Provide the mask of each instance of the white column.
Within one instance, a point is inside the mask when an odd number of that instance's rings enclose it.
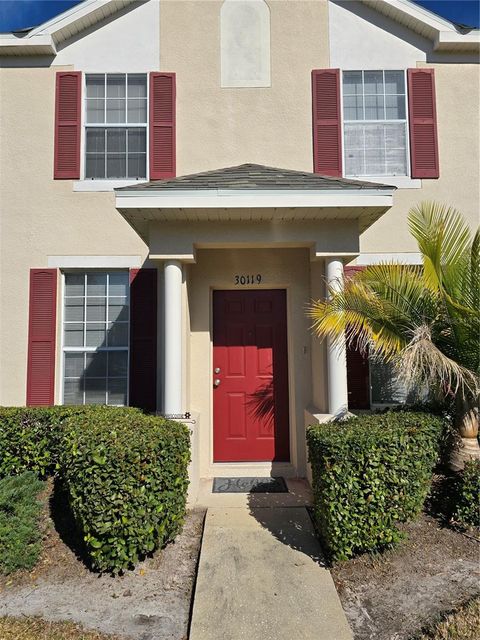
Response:
[[[182,265],[180,261],[174,260],[169,260],[164,262],[164,330],[165,334],[164,355],[164,414],[180,414],[182,410],[182,291]]]
[[[347,379],[346,354],[345,341],[339,342],[334,346],[328,338],[327,343],[328,396],[328,410],[331,415],[337,415],[345,413],[348,409],[348,396]],[[329,285],[335,290],[340,290],[343,285],[343,264],[341,260],[337,258],[326,258],[326,274]]]

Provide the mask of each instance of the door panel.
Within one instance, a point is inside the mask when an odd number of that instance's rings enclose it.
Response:
[[[259,290],[255,291],[215,291],[213,298],[213,367],[212,378],[214,385],[214,462],[250,461],[289,461],[289,427],[286,304],[286,292],[282,290]]]

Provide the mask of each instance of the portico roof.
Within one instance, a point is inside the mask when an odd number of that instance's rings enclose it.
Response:
[[[290,190],[344,190],[373,189],[390,190],[394,187],[381,184],[342,178],[338,178],[300,171],[276,168],[257,164],[246,163],[236,166],[187,175],[165,180],[158,180],[131,186],[117,188],[116,192],[164,192],[200,190]]]
[[[116,205],[119,212],[144,240],[148,243],[150,223],[183,222],[189,221],[196,222],[264,221],[290,222],[330,220],[336,219],[357,221],[357,228],[361,232],[367,228],[392,206],[394,186],[315,174],[307,172],[275,168],[251,163],[169,179],[148,182],[115,189]]]

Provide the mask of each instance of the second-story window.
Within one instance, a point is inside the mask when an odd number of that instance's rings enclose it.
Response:
[[[409,174],[407,155],[407,134],[405,72],[401,70],[376,70],[372,71],[343,71],[344,156],[345,176],[405,176]]]
[[[85,123],[85,179],[134,179],[147,177],[147,131],[148,111],[147,74],[86,74]]]

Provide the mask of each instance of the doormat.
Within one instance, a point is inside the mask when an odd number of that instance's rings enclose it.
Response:
[[[283,477],[228,477],[226,478],[214,478],[213,483],[213,493],[288,493],[288,489]]]

